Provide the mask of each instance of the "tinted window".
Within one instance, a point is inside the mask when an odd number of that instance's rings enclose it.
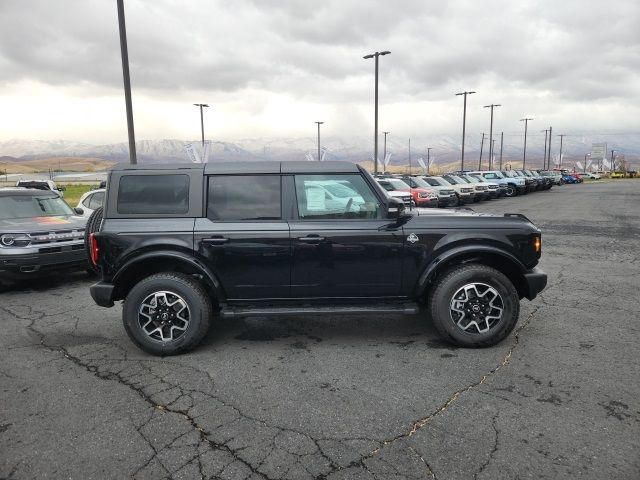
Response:
[[[432,178],[427,177],[427,178],[423,179],[431,186],[441,186],[439,182],[436,180]]]
[[[383,212],[382,206],[370,187],[360,175],[297,175],[295,180],[299,214],[300,219],[334,219],[347,218],[352,219],[356,218],[369,219],[382,218]],[[343,195],[335,195],[336,190],[349,194]]]
[[[272,220],[281,218],[280,175],[221,175],[209,177],[207,217],[212,220]]]
[[[97,192],[90,197],[88,208],[94,210],[98,208],[103,206],[104,198],[104,192]]]
[[[189,175],[127,175],[121,177],[119,184],[117,209],[119,214],[183,214],[188,212],[189,202]]]

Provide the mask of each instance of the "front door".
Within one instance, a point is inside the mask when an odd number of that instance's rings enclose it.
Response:
[[[400,295],[403,246],[403,231],[394,221],[385,218],[386,212],[383,204],[363,177],[358,174],[332,174],[318,175],[295,175],[295,185],[298,215],[289,222],[292,247],[291,295],[296,298],[311,297],[375,297]]]
[[[199,256],[217,276],[228,299],[287,298],[290,294],[291,251],[288,222],[282,219],[281,208],[281,178],[279,174],[269,175],[213,175],[208,178],[206,218],[196,218],[194,244]]]

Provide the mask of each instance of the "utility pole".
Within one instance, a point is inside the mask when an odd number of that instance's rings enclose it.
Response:
[[[616,150],[611,150],[611,155],[610,172],[613,173],[614,171],[614,152],[616,152]]]
[[[501,132],[501,138],[500,157],[500,170],[502,170],[503,158],[503,140],[504,132]]]
[[[464,164],[465,142],[466,116],[466,112],[467,96],[468,95],[476,93],[475,91],[465,91],[458,93],[454,94],[457,96],[464,95],[463,111],[463,121],[462,140],[461,163],[461,171],[464,171]]]
[[[484,141],[486,134],[484,133],[482,133],[482,137],[480,153],[478,168],[478,170],[481,170],[482,165],[482,161],[483,149]]]
[[[320,133],[320,125],[321,125],[325,122],[320,121],[317,121],[313,123],[316,123],[317,125],[317,139],[318,161],[321,161],[321,152]]]
[[[363,59],[375,58],[375,96],[374,131],[374,174],[378,174],[378,82],[379,60],[379,56],[383,56],[392,53],[389,51],[385,51],[381,52],[376,52],[372,54],[365,55]]]
[[[126,112],[128,131],[129,155],[131,164],[137,164],[136,150],[132,106],[129,66],[126,31],[124,5],[122,0],[117,0],[117,6],[119,26],[119,30],[123,76],[125,96]]]
[[[519,120],[525,122],[524,148],[523,151],[523,171],[526,167],[526,149],[527,135],[528,121],[533,120],[533,118],[524,118]]]
[[[490,108],[491,110],[490,132],[489,139],[489,158],[490,158],[489,162],[491,163],[491,159],[493,154],[492,145],[492,138],[493,116],[493,112],[495,107],[499,107],[502,105],[498,104],[490,104],[492,105],[487,105],[483,107],[486,108]]]
[[[193,106],[198,106],[200,110],[201,126],[201,137],[202,145],[204,148],[204,133],[203,112],[203,107],[209,107],[209,105],[207,104],[198,103],[194,103]]]
[[[408,142],[409,161],[409,176],[411,176],[412,171],[412,167],[411,148],[411,140],[409,137]]]
[[[590,157],[591,155],[590,153],[586,153],[584,157],[584,170],[583,168],[584,173],[586,173],[587,167],[587,157]]]
[[[427,173],[429,176],[430,172],[430,150],[434,148],[430,147],[428,147],[427,150]]]

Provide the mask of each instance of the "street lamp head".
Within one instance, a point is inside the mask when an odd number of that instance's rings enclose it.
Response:
[[[382,51],[384,52],[380,52],[379,55],[386,55],[392,53],[389,51]]]
[[[367,55],[366,55],[362,58],[365,59],[369,59],[375,57],[375,54],[369,54]]]
[[[321,121],[315,121],[317,122],[313,122],[319,125],[323,124],[325,122]]]
[[[209,105],[207,104],[194,103],[193,105],[195,106],[204,107],[209,107]]]
[[[524,119],[520,119],[520,121],[530,121],[534,119],[532,118],[522,118]]]

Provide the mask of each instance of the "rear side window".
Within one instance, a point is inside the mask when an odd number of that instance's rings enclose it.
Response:
[[[279,175],[217,175],[209,177],[207,209],[207,218],[214,221],[255,220],[277,220],[281,218],[281,184]]]
[[[98,208],[103,206],[104,200],[104,192],[97,192],[90,197],[88,208],[94,210]]]
[[[117,211],[121,214],[184,214],[188,212],[189,206],[189,175],[126,175],[121,177],[118,190]]]

